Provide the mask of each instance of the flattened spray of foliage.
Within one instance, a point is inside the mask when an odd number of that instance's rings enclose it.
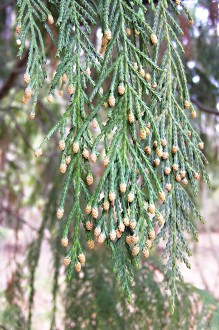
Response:
[[[67,277],[71,279],[73,272],[80,273],[86,261],[83,236],[85,231],[88,247],[93,251],[95,244],[108,244],[114,261],[113,266],[121,287],[129,299],[141,285],[142,277],[154,285],[155,290],[162,300],[153,306],[151,313],[158,313],[162,301],[163,309],[162,313],[166,313],[166,302],[170,297],[171,314],[180,303],[179,296],[191,304],[190,297],[186,298],[187,286],[179,284],[182,279],[178,261],[184,262],[190,268],[187,257],[192,254],[185,236],[186,231],[197,241],[198,235],[194,223],[195,218],[203,220],[191,198],[191,194],[197,195],[197,181],[201,175],[208,184],[209,179],[205,169],[206,159],[202,151],[205,146],[189,121],[197,116],[191,101],[181,55],[184,51],[180,39],[182,31],[178,23],[179,16],[187,14],[189,22],[193,24],[190,14],[182,1],[159,0],[156,6],[150,0],[147,7],[140,1],[111,0],[99,1],[70,0],[50,1],[49,7],[42,1],[17,1],[18,6],[17,41],[20,57],[29,43],[29,53],[24,81],[27,85],[22,99],[22,103],[33,102],[29,115],[31,120],[37,116],[36,107],[40,90],[44,86],[47,75],[47,55],[45,50],[46,32],[54,44],[59,62],[50,85],[47,99],[50,105],[58,94],[69,99],[68,106],[46,136],[35,152],[36,157],[42,156],[44,150],[49,147],[49,140],[55,133],[59,133],[60,171],[64,177],[62,190],[60,185],[56,216],[60,222],[61,244],[67,250],[63,263],[68,269]],[[150,250],[162,238],[166,239],[166,246],[163,253],[165,267],[160,269],[171,295],[161,292],[149,266],[140,265],[140,269],[136,274],[141,258],[149,258]],[[54,254],[56,269],[54,283],[54,295],[56,294],[61,254]],[[103,33],[99,49],[92,40],[92,36],[100,26]],[[37,247],[33,246],[32,282],[38,256]],[[94,177],[93,171],[101,163],[101,178]],[[147,302],[146,292],[142,292],[137,301]],[[59,237],[55,223],[51,221],[54,237]],[[34,290],[32,286],[30,300],[32,306]],[[71,200],[70,207],[66,207],[68,196]],[[182,316],[176,312],[176,323]],[[108,267],[106,261],[102,259],[103,267]],[[136,284],[136,289],[131,288],[134,280]],[[53,219],[55,214],[48,211]],[[69,284],[67,291],[73,287]],[[187,323],[194,319],[189,317]],[[84,270],[89,269],[89,263]],[[193,312],[188,308],[186,312]]]

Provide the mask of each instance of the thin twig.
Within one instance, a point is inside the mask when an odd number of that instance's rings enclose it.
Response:
[[[0,99],[1,99],[8,95],[8,94],[10,90],[13,86],[16,79],[21,70],[19,70],[25,67],[28,56],[29,49],[28,51],[27,49],[22,59],[18,59],[15,64],[14,67],[11,72],[7,79],[0,90]]]
[[[206,113],[211,114],[218,116],[219,116],[219,111],[217,109],[209,108],[204,105],[198,100],[194,97],[191,97],[191,101],[202,111]]]
[[[1,206],[1,208],[0,212],[4,213],[2,212],[4,212],[8,214],[13,217],[20,222],[30,227],[32,230],[37,231],[39,230],[37,228],[33,226],[28,222],[18,215],[17,215],[8,207]]]

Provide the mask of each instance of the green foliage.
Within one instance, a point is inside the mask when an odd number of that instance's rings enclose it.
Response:
[[[36,1],[26,0],[24,1],[16,1],[19,8],[19,14],[17,20],[17,26],[16,31],[18,35],[17,44],[20,45],[18,55],[22,56],[25,48],[27,37],[30,43],[28,58],[26,69],[26,81],[28,84],[25,94],[29,98],[32,94],[32,90],[34,90],[33,101],[33,112],[34,112],[38,97],[39,89],[42,85],[47,75],[45,65],[46,67],[46,55],[44,42],[41,30],[42,25],[51,37],[52,33],[46,21],[48,16],[48,21],[52,22],[50,19],[52,16],[50,12],[45,5],[43,1],[39,0]],[[26,102],[24,96],[23,102]]]
[[[132,299],[132,303],[127,303],[126,296],[119,290],[114,291],[118,285],[112,277],[110,271],[111,263],[104,262],[104,267],[100,266],[97,270],[94,263],[92,272],[91,269],[85,269],[84,277],[75,281],[68,286],[66,292],[66,315],[72,315],[66,318],[66,328],[70,327],[70,324],[75,324],[75,329],[79,329],[84,326],[88,329],[96,328],[101,329],[108,327],[111,329],[130,329],[138,325],[139,330],[147,328],[158,329],[191,329],[192,327],[201,329],[214,328],[218,319],[218,311],[215,307],[215,302],[210,298],[206,292],[197,291],[191,285],[179,284],[179,295],[176,301],[176,311],[172,317],[169,316],[168,296],[161,285],[159,288],[157,280],[163,272],[159,265],[149,263],[143,266],[135,275],[135,284],[133,288]],[[92,259],[89,263],[89,268],[92,267]],[[103,265],[103,258],[98,264]],[[75,296],[75,301],[69,298]],[[90,283],[94,284],[91,287]]]
[[[54,306],[51,311],[47,309],[51,319],[50,329],[56,329],[56,316],[60,316],[61,312],[57,303],[57,298],[62,301],[64,306],[63,329],[79,329],[83,328],[90,329],[131,329],[137,325],[139,329],[151,328],[156,329],[177,329],[188,330],[192,328],[203,329],[217,329],[219,314],[219,308],[216,300],[206,292],[184,283],[177,283],[179,293],[175,301],[176,307],[175,313],[170,317],[168,300],[169,296],[162,283],[165,273],[161,265],[152,257],[148,263],[143,265],[135,274],[132,286],[132,301],[128,302],[125,294],[121,289],[121,282],[117,281],[112,271],[112,261],[110,257],[110,251],[105,248],[88,253],[88,261],[82,273],[72,281],[66,281],[65,285],[58,283],[60,268],[60,260],[63,254],[63,250],[58,248],[56,239],[51,238],[50,245],[55,260],[53,270],[52,290]],[[30,318],[28,322],[21,307],[25,302],[25,295],[20,283],[28,285],[32,282],[32,277],[24,277],[22,268],[19,264],[6,294],[8,307],[0,315],[0,322],[5,325],[5,329],[17,330],[35,328]],[[49,219],[45,215],[44,220],[45,227],[40,229],[34,250],[39,256],[41,248],[40,239],[47,229],[51,230],[52,226]],[[33,266],[29,260],[29,267]],[[34,267],[37,267],[37,259]]]
[[[158,117],[157,123],[162,141],[165,141],[164,152],[173,154],[162,164],[161,175],[161,180],[163,187],[170,185],[171,189],[164,204],[161,208],[165,219],[168,219],[161,230],[156,239],[157,243],[161,237],[168,237],[166,247],[163,253],[163,259],[169,258],[166,265],[166,270],[171,273],[167,287],[172,291],[172,308],[174,308],[174,297],[177,292],[176,283],[177,279],[182,280],[178,265],[177,260],[184,262],[189,269],[191,267],[185,255],[191,256],[191,252],[185,238],[184,233],[186,230],[191,233],[194,239],[198,241],[197,232],[193,223],[193,214],[203,221],[191,198],[184,189],[183,185],[187,185],[189,180],[194,194],[197,195],[197,187],[195,183],[196,174],[201,170],[204,178],[209,184],[209,179],[205,169],[206,159],[198,147],[201,142],[199,137],[192,127],[185,113],[186,102],[189,102],[192,118],[195,111],[189,101],[189,94],[184,70],[180,55],[173,41],[177,44],[179,50],[184,51],[181,43],[174,31],[174,29],[179,33],[183,32],[174,20],[167,8],[160,2],[157,8],[154,30],[158,35],[158,45],[162,46],[163,39],[166,43],[166,48],[160,66],[163,72],[156,80],[159,81],[161,93],[161,102],[157,104],[153,100],[151,106]],[[169,176],[165,175],[165,166],[172,168],[172,172]],[[155,53],[155,59],[161,50],[158,46]],[[183,182],[182,186],[179,182]]]
[[[197,186],[195,180],[202,174],[205,181],[209,183],[209,179],[205,169],[206,159],[202,152],[203,143],[189,121],[186,110],[190,110],[191,117],[195,119],[196,113],[190,100],[186,77],[180,53],[183,49],[179,36],[182,32],[177,22],[178,8],[173,1],[159,0],[156,8],[152,3],[147,12],[145,7],[141,1],[108,0],[99,2],[66,0],[51,2],[59,15],[54,19],[43,1],[17,1],[19,8],[17,33],[20,46],[19,55],[23,53],[27,37],[30,45],[26,74],[24,78],[28,85],[23,98],[25,104],[33,94],[33,108],[31,112],[34,118],[39,89],[46,77],[45,37],[41,34],[42,26],[47,31],[57,49],[58,65],[50,86],[48,100],[50,104],[57,88],[61,96],[68,80],[69,105],[48,133],[36,152],[36,156],[40,156],[48,141],[56,131],[60,132],[59,148],[62,152],[61,157],[60,172],[66,175],[56,216],[61,219],[66,211],[66,202],[70,192],[71,200],[71,208],[62,225],[62,244],[66,247],[71,242],[63,263],[68,267],[68,279],[74,270],[79,271],[82,263],[79,256],[83,255],[84,248],[80,237],[83,225],[90,248],[95,236],[99,243],[107,242],[114,257],[114,268],[117,272],[121,285],[130,298],[130,287],[134,276],[133,267],[138,267],[141,256],[148,257],[152,242],[157,243],[160,238],[167,238],[167,243],[163,255],[164,259],[168,258],[165,269],[167,273],[167,287],[171,292],[171,313],[174,309],[178,281],[182,279],[177,261],[182,261],[190,268],[186,255],[190,256],[191,252],[185,238],[185,231],[189,232],[197,241],[197,232],[193,223],[194,217],[203,220],[191,199],[191,194],[197,194]],[[103,167],[101,177],[92,191],[89,187],[94,182],[93,173],[97,158],[102,159]],[[100,24],[102,31],[101,47],[98,53],[92,38]],[[38,255],[33,246],[34,263],[31,267],[33,280]],[[191,23],[191,16],[182,2],[182,7]],[[149,24],[149,11],[154,20],[153,27]],[[31,285],[30,307],[35,289]],[[46,18],[51,26],[56,20],[56,27],[49,29]],[[158,230],[158,224],[162,227],[155,240],[155,234]],[[55,264],[59,265],[59,258],[54,255]],[[57,271],[54,283],[57,283]]]

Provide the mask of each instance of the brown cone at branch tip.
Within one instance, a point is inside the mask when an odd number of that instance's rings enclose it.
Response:
[[[133,244],[137,244],[139,241],[139,236],[135,235],[133,235],[132,238],[132,242]]]
[[[118,87],[118,94],[120,95],[124,95],[125,91],[125,88],[123,84],[120,84]]]
[[[116,198],[116,193],[114,192],[109,192],[109,199],[113,204]]]
[[[125,217],[123,220],[124,225],[127,227],[130,225],[130,221],[128,217]]]
[[[152,82],[154,83],[151,83],[151,87],[154,89],[158,88],[157,87],[157,86],[156,82]]]
[[[110,107],[114,107],[115,105],[115,98],[112,94],[110,97],[109,95],[108,103]]]
[[[56,213],[57,219],[60,219],[58,220],[62,219],[62,218],[64,214],[64,209],[59,208]]]
[[[179,182],[181,181],[181,177],[180,174],[177,174],[175,178],[176,181]]]
[[[99,214],[98,209],[99,208],[92,208],[91,213],[93,218],[96,219],[97,219]]]
[[[81,265],[84,265],[86,261],[86,257],[85,257],[84,253],[80,253],[78,256],[78,259]]]
[[[148,73],[145,74],[145,79],[148,81],[152,80],[151,79],[151,75]]]
[[[155,231],[152,229],[148,231],[148,235],[151,240],[154,240],[155,238]]]
[[[116,236],[118,239],[121,238],[122,234],[121,230],[120,232],[119,229],[117,229],[116,232]]]
[[[67,76],[68,75],[64,73],[62,77],[62,82],[66,82],[68,78]]]
[[[198,180],[200,178],[200,174],[197,172],[195,172],[194,175],[193,175],[195,180]]]
[[[147,133],[145,129],[141,129],[139,133],[139,135],[142,140],[145,139],[146,139],[147,135]]]
[[[88,76],[92,75],[91,74],[91,70],[88,66],[88,69],[87,67],[85,71]]]
[[[29,117],[30,120],[33,120],[34,119],[36,114],[34,113],[36,112],[30,112]]]
[[[148,207],[148,209],[147,209],[150,214],[154,214],[156,209],[154,204],[149,204]]]
[[[177,164],[173,164],[172,167],[174,171],[178,171],[179,167],[179,165]]]
[[[94,118],[92,122],[92,126],[94,129],[98,128],[99,124],[98,126],[98,122],[96,118]]]
[[[67,247],[68,245],[68,238],[65,237],[61,239],[61,244],[63,247]]]
[[[132,236],[126,236],[126,244],[130,245],[132,242]]]
[[[65,141],[64,140],[60,140],[58,144],[59,149],[62,151],[65,149]]]
[[[160,159],[158,158],[154,160],[154,164],[157,168],[160,164]]]
[[[71,161],[71,156],[69,155],[67,156],[66,156],[65,160],[67,165],[69,165]]]
[[[130,124],[133,124],[135,120],[134,114],[133,113],[129,113],[128,116],[128,120]]]
[[[103,206],[104,211],[108,211],[110,206],[110,205],[109,201],[104,201]]]
[[[164,219],[162,214],[160,212],[157,216],[157,220],[160,226],[164,224]]]
[[[184,108],[187,110],[190,108],[191,104],[187,99],[184,103]]]
[[[87,175],[86,180],[88,185],[92,185],[93,183],[93,176],[91,175]]]
[[[60,173],[65,174],[67,169],[67,167],[66,163],[62,163],[60,166]]]
[[[118,230],[122,233],[123,233],[125,229],[125,225],[122,223],[120,223],[118,227]]]
[[[23,79],[26,84],[28,84],[31,80],[31,78],[29,74],[27,73],[25,73]]]
[[[159,158],[162,157],[163,153],[162,149],[161,148],[157,148],[156,150],[156,154]]]
[[[115,230],[112,230],[109,235],[111,241],[114,241],[116,238],[117,237],[116,232]]]
[[[162,157],[163,160],[167,160],[169,156],[168,152],[163,152]]]
[[[101,234],[101,228],[99,226],[95,228],[94,232],[94,236],[97,237]]]
[[[165,139],[161,139],[161,144],[164,148],[167,144],[167,140]]]
[[[151,43],[155,45],[157,44],[158,40],[156,34],[152,33],[150,37]]]
[[[106,237],[104,233],[101,233],[98,238],[97,241],[98,239],[98,243],[102,244],[102,242],[103,244],[106,239]]]
[[[29,87],[27,87],[24,92],[24,96],[28,99],[31,97],[33,92],[31,88]]]
[[[87,205],[85,209],[85,213],[88,214],[90,214],[92,209],[90,205]]]
[[[64,266],[67,267],[68,267],[71,262],[71,258],[69,257],[65,257],[63,263]]]
[[[150,155],[151,153],[151,148],[148,146],[146,146],[144,150],[147,155]]]
[[[78,153],[79,149],[79,141],[78,143],[77,141],[73,143],[72,149],[75,154]]]
[[[106,155],[106,157],[104,157],[103,162],[104,167],[106,167],[109,163],[109,159]]]
[[[126,28],[126,34],[128,37],[131,36],[131,29],[130,28]]]
[[[174,145],[172,148],[172,153],[174,153],[175,154],[178,150],[178,146]]]
[[[135,194],[132,192],[130,192],[127,197],[127,199],[129,203],[133,202],[134,198],[135,198]]]
[[[18,34],[19,35],[22,29],[21,25],[18,24],[16,27],[16,34]]]
[[[16,43],[19,47],[21,45],[21,41],[18,37],[18,39],[16,39]]]
[[[104,36],[106,39],[106,40],[110,41],[112,37],[112,35],[111,30],[107,29],[109,30],[104,31]]]
[[[147,126],[145,129],[147,135],[149,135],[150,134],[150,130]]]
[[[194,119],[198,116],[197,115],[196,111],[193,110],[190,115],[192,116],[190,117]]]
[[[88,239],[87,244],[90,250],[93,250],[94,248],[94,240],[89,240]]]
[[[171,172],[171,168],[169,167],[165,167],[164,169],[164,173],[167,175],[169,175]]]
[[[135,70],[138,70],[138,66],[137,62],[133,62],[135,63],[133,65]]]
[[[132,250],[132,254],[133,256],[137,256],[139,254],[140,250],[139,246],[135,245]]]
[[[200,150],[203,150],[204,148],[204,144],[205,143],[202,142],[198,143],[198,146]]]
[[[41,156],[42,154],[42,149],[41,148],[37,148],[35,151],[35,155],[37,158]]]
[[[166,197],[165,198],[165,194],[162,190],[162,192],[159,192],[158,195],[159,199],[163,202],[165,201]]]
[[[119,187],[121,192],[124,193],[126,192],[127,187],[126,183],[120,183],[120,186]]]
[[[133,231],[135,229],[137,224],[135,220],[131,220],[129,224],[129,226]]]
[[[69,95],[73,95],[75,91],[74,87],[71,83],[68,87],[68,93]]]
[[[171,191],[172,185],[169,183],[168,182],[165,186],[165,188],[169,193]]]
[[[48,16],[48,22],[50,25],[54,24],[54,19],[52,15],[50,13]]]
[[[95,153],[91,153],[90,157],[90,161],[93,163],[95,163],[97,159],[97,155]]]
[[[75,271],[79,273],[81,270],[81,263],[80,262],[76,262],[74,265]]]
[[[151,240],[147,240],[146,243],[146,247],[150,250],[152,246],[152,241]]]
[[[188,185],[188,181],[187,178],[184,178],[182,181],[182,182],[184,185]]]
[[[90,221],[86,221],[86,224],[85,225],[87,230],[90,231],[93,229],[93,223]]]
[[[149,256],[149,252],[148,248],[144,248],[142,251],[142,255],[146,258],[150,257]]]
[[[143,79],[145,76],[145,71],[142,67],[139,71],[139,73]]]
[[[182,170],[181,169],[180,174],[181,178],[184,178],[186,174],[186,171]]]
[[[53,101],[53,96],[54,95],[50,94],[47,96],[47,100],[50,105]]]
[[[89,158],[89,151],[86,149],[84,149],[82,153],[83,157],[88,160]]]

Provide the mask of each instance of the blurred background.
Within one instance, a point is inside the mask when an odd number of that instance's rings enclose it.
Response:
[[[136,274],[132,303],[128,303],[112,273],[112,263],[107,248],[97,249],[93,252],[87,251],[88,261],[84,271],[67,283],[62,263],[64,251],[60,246],[61,223],[57,221],[55,215],[59,196],[61,178],[59,172],[58,137],[54,136],[49,143],[49,147],[45,155],[39,160],[34,157],[33,151],[51,127],[57,120],[68,102],[66,97],[60,98],[57,94],[57,102],[48,108],[46,100],[46,92],[41,91],[41,96],[36,109],[36,117],[33,122],[27,118],[32,109],[21,104],[24,86],[23,79],[27,57],[27,51],[21,60],[17,58],[17,48],[15,40],[16,12],[16,1],[2,0],[0,4],[0,251],[1,255],[0,270],[0,329],[12,330],[27,329],[39,330],[58,329],[175,329],[219,329],[219,201],[219,37],[219,1],[184,1],[191,11],[195,23],[193,27],[189,26],[187,18],[182,14],[180,24],[184,32],[183,43],[185,47],[184,64],[186,69],[192,101],[197,110],[198,118],[193,122],[205,143],[205,153],[209,161],[208,170],[212,183],[211,190],[200,180],[200,187],[196,201],[205,219],[206,225],[196,223],[200,234],[198,244],[190,243],[193,251],[191,259],[192,271],[182,267],[185,283],[179,285],[179,296],[176,303],[176,312],[171,318],[168,309],[168,293],[164,289],[164,274],[159,259],[162,247],[157,249]],[[49,70],[51,77],[56,67],[55,50],[48,37],[47,43],[48,61]]]

